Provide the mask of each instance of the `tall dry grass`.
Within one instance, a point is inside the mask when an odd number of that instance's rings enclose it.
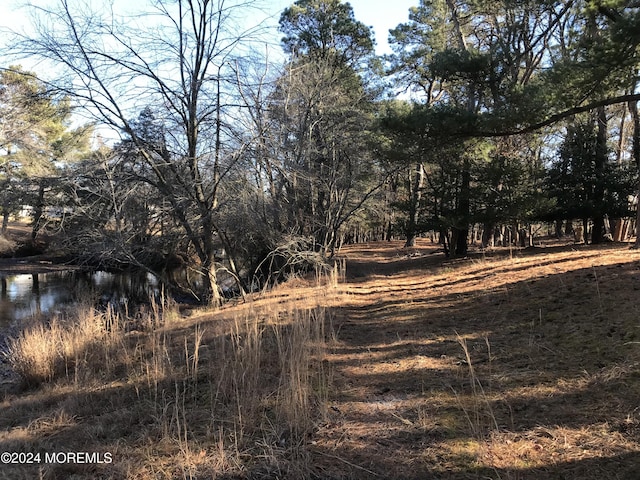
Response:
[[[329,314],[322,308],[317,307],[308,309],[294,309],[283,313],[272,312],[265,315],[252,310],[235,320],[232,332],[228,336],[219,337],[212,347],[218,354],[208,358],[206,369],[212,382],[210,386],[211,412],[218,420],[214,422],[218,436],[219,454],[228,466],[243,464],[242,458],[248,456],[263,463],[263,469],[281,477],[305,478],[311,467],[307,447],[314,429],[326,413],[331,382],[331,373],[325,361]]]
[[[108,371],[111,364],[111,352],[120,340],[121,318],[111,310],[100,312],[82,303],[70,313],[57,315],[50,319],[33,319],[16,337],[8,339],[8,358],[11,366],[21,377],[26,385],[32,387],[64,377],[71,378],[77,381],[88,373],[95,374],[100,371]]]
[[[126,472],[125,478],[190,478],[240,474],[249,470],[285,478],[307,478],[312,469],[308,447],[315,428],[325,415],[331,384],[331,374],[326,361],[326,345],[331,336],[330,313],[318,305],[326,290],[335,288],[338,277],[336,270],[309,290],[322,290],[317,298],[293,301],[279,299],[246,305],[224,321],[228,328],[219,326],[215,315],[201,315],[198,320],[180,319],[175,310],[152,307],[137,322],[138,330],[131,332],[131,321],[110,310],[103,312],[82,305],[67,315],[30,323],[17,337],[9,340],[9,361],[31,392],[49,392],[57,385],[79,398],[101,386],[115,393],[95,402],[93,421],[85,402],[66,402],[65,416],[87,418],[86,430],[105,432],[112,428],[101,411],[108,408],[116,417],[148,419],[134,427],[137,446],[127,445],[119,438],[103,438],[101,446],[118,445],[121,465],[107,474]],[[115,395],[121,386],[133,388],[135,395]],[[21,444],[24,449],[38,447]],[[73,408],[84,409],[81,415]],[[76,438],[68,438],[70,446]]]

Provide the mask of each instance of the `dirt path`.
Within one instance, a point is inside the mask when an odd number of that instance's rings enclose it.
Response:
[[[639,333],[630,305],[636,303],[632,280],[640,277],[640,255],[622,246],[564,247],[449,261],[429,243],[407,252],[398,243],[344,249],[348,262],[344,304],[336,309],[334,322],[337,338],[329,358],[337,391],[326,425],[322,426],[317,443],[319,454],[337,461],[325,467],[324,475],[342,478],[338,473],[349,467],[354,478],[391,478],[412,479],[437,478],[625,478],[640,465],[640,382],[633,379],[640,375],[638,348],[632,343]]]

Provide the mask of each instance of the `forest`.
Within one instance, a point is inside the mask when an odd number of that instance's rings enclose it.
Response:
[[[293,272],[325,268],[343,245],[362,241],[402,239],[409,248],[423,235],[440,244],[449,258],[465,257],[470,246],[534,246],[536,236],[552,235],[590,244],[625,240],[635,235],[640,159],[639,75],[640,2],[633,0],[422,0],[408,11],[406,21],[388,32],[393,54],[376,57],[372,30],[356,18],[349,3],[338,0],[298,0],[282,12],[278,24],[279,45],[265,44],[263,25],[243,26],[239,20],[257,6],[250,2],[199,0],[161,0],[150,2],[143,13],[127,16],[68,0],[59,0],[50,7],[33,8],[33,34],[15,33],[0,73],[0,206],[3,236],[12,217],[30,218],[32,250],[37,251],[45,234],[80,264],[106,268],[141,268],[159,275],[179,265],[195,273],[182,287],[204,303],[218,305],[229,291],[239,295],[277,282]],[[25,59],[37,59],[38,69],[23,69]]]

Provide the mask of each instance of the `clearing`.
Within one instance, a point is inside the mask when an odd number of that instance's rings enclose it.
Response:
[[[170,400],[172,384],[164,391],[155,382],[155,401],[165,406],[156,410],[132,375],[103,385],[69,381],[6,395],[0,407],[0,450],[78,449],[113,452],[114,464],[92,466],[57,466],[42,470],[45,478],[172,478],[270,478],[367,479],[635,479],[640,471],[640,327],[637,304],[640,287],[640,253],[623,244],[591,245],[555,245],[518,251],[506,249],[455,260],[446,260],[434,245],[422,240],[410,251],[395,242],[347,246],[339,253],[346,263],[346,276],[339,284],[328,287],[297,279],[245,304],[228,305],[216,313],[198,312],[167,327],[174,344],[189,351],[194,324],[201,332],[202,366],[220,338],[247,311],[281,312],[318,305],[326,310],[326,342],[321,363],[330,381],[312,428],[304,435],[304,442],[291,449],[285,436],[268,437],[262,432],[250,446],[236,440],[234,452],[228,447],[225,423],[213,424],[213,401],[184,394],[182,404]],[[263,425],[278,417],[270,406],[257,406]],[[0,478],[30,478],[16,467]],[[296,469],[285,462],[295,449]],[[132,410],[131,402],[144,403],[138,410]]]

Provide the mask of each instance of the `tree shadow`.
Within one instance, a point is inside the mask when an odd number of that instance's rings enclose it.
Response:
[[[346,431],[359,430],[362,438],[337,441],[345,459],[387,478],[627,478],[638,467],[640,375],[637,322],[633,313],[635,280],[640,277],[637,254],[625,259],[602,257],[610,253],[624,253],[609,245],[600,247],[558,248],[552,253],[564,255],[554,260],[547,249],[529,251],[518,261],[461,261],[443,271],[441,264],[421,272],[404,268],[381,279],[373,270],[365,283],[361,278],[347,284],[348,300],[334,311],[338,342],[333,346],[331,363],[335,370],[336,394],[332,400]],[[557,456],[543,456],[536,468],[482,468],[487,462],[471,446],[503,449],[508,442],[523,450],[514,457],[514,465],[526,464],[527,449],[536,449],[535,444],[514,442],[513,435],[526,436],[545,428],[552,439],[544,446]],[[374,448],[370,456],[352,446],[359,444]],[[586,454],[579,444],[592,442]],[[369,478],[354,469],[354,478]],[[468,452],[456,461],[456,450]],[[443,464],[458,470],[445,473]],[[561,432],[569,438],[563,448]],[[396,470],[396,476],[380,473]]]
[[[306,477],[322,479],[571,479],[630,478],[639,470],[640,432],[640,361],[633,281],[640,278],[637,256],[592,264],[595,255],[582,258],[589,266],[574,264],[569,257],[557,262],[530,254],[524,263],[462,261],[443,270],[442,260],[423,270],[410,267],[383,278],[374,273],[366,280],[343,284],[342,304],[331,309],[329,355],[313,367],[326,369],[333,382],[327,406],[300,444],[296,454],[311,466]],[[169,375],[155,383],[119,378],[74,390],[71,386],[60,385],[6,397],[0,405],[0,451],[113,451],[114,464],[27,466],[10,465],[0,472],[0,478],[129,478],[129,465],[162,458],[160,450],[181,437],[167,434],[181,417],[188,423],[189,436],[208,458],[215,455],[216,432],[234,435],[233,424],[212,421],[212,404],[224,369],[208,363],[207,356],[229,355],[230,331],[219,317],[207,323],[201,361],[210,371],[197,382],[185,382],[185,375]],[[238,478],[302,478],[293,471],[264,469],[269,460],[263,451],[261,459],[248,462]],[[196,320],[167,332],[170,357],[185,356],[183,337],[192,342]],[[259,434],[247,451],[260,446],[284,456],[293,456],[284,437]],[[280,379],[269,369],[278,362],[268,356],[257,374],[277,389]],[[257,431],[274,420],[273,411],[268,406],[259,411]],[[288,302],[286,294],[269,300],[276,312]],[[234,405],[233,388],[224,390],[229,409]],[[185,407],[176,418],[173,410],[186,397]],[[207,477],[230,478],[212,470],[204,473]],[[304,303],[305,297],[298,290],[292,297]],[[181,473],[167,468],[165,476]],[[127,370],[124,358],[118,368]],[[155,450],[142,457],[145,448]],[[130,342],[142,341],[144,333]]]

